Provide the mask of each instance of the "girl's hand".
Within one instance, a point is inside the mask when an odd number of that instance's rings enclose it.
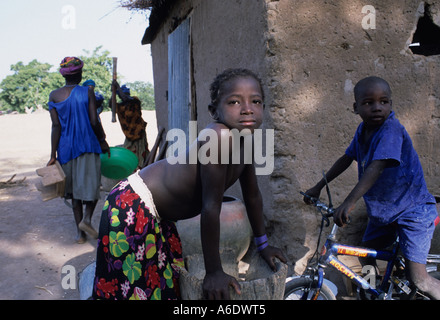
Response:
[[[277,258],[282,262],[287,264],[287,260],[282,251],[278,248],[270,246],[265,247],[260,253],[261,256],[275,273],[276,267],[274,259]]]
[[[206,274],[204,279],[202,288],[205,299],[212,300],[230,300],[229,287],[233,288],[237,294],[241,294],[241,287],[237,280],[233,277],[227,274],[222,270],[212,273]]]

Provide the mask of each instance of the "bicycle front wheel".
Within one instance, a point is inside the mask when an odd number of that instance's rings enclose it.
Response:
[[[317,290],[313,279],[306,277],[298,277],[300,278],[295,278],[287,282],[285,287],[284,300],[301,300],[307,294],[306,300],[311,300],[314,296]],[[336,300],[335,296],[328,286],[323,283],[317,299],[318,300]]]

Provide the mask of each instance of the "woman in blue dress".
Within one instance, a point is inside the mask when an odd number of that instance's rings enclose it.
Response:
[[[97,117],[95,96],[93,90],[88,87],[79,86],[82,76],[83,61],[75,57],[65,57],[60,65],[60,72],[65,79],[65,86],[51,92],[49,98],[49,109],[52,122],[51,145],[51,157],[47,165],[53,165],[56,160],[60,163],[66,176],[65,199],[72,199],[72,206],[78,234],[75,240],[79,243],[84,243],[86,239],[86,232],[96,239],[98,234],[91,225],[91,218],[100,195],[100,181],[101,177],[100,160],[99,154],[109,152],[109,148],[104,131]],[[86,207],[83,214],[83,203]]]

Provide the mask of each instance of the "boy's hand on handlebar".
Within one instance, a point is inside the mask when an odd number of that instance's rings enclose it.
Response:
[[[309,204],[309,205],[313,203],[311,199],[309,198],[312,198],[319,199],[320,195],[320,193],[321,189],[314,187],[305,192],[306,196],[303,197],[303,201],[307,204]]]
[[[343,204],[337,208],[336,208],[334,213],[333,216],[334,221],[339,227],[343,227],[344,225],[349,223],[350,221],[349,215],[354,208],[355,206],[344,202]]]

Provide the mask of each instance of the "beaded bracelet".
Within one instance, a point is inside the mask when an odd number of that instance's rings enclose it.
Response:
[[[263,235],[259,237],[254,237],[254,241],[258,251],[261,251],[268,246],[268,239],[266,234]]]

